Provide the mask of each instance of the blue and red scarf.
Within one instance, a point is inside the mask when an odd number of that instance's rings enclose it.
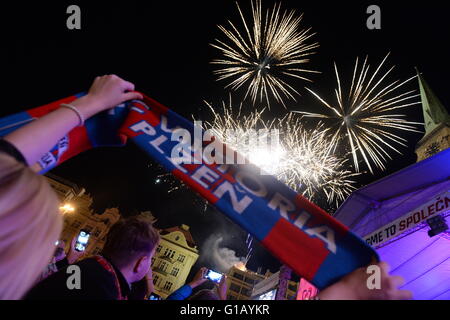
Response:
[[[196,164],[180,164],[171,158],[172,150],[180,141],[172,141],[172,133],[175,127],[188,130],[194,138],[194,124],[146,95],[142,101],[131,101],[99,114],[87,120],[84,126],[75,128],[41,159],[40,163],[43,168],[43,173],[85,150],[101,146],[120,146],[130,140],[138,146],[150,157],[199,194],[232,220],[252,235],[278,259],[293,269],[296,273],[322,289],[334,283],[345,275],[378,259],[377,253],[360,238],[320,208],[292,190],[273,176],[262,175],[251,165],[224,165],[200,163]],[[4,136],[23,125],[56,109],[63,103],[69,103],[82,95],[76,95],[24,112],[0,119],[0,136]]]

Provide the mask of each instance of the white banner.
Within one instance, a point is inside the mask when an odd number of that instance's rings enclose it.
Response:
[[[450,192],[447,191],[434,198],[430,201],[405,215],[370,234],[363,237],[368,244],[374,247],[378,246],[383,243],[392,239],[404,232],[415,227],[416,226],[437,214],[441,214],[447,212],[450,208]]]

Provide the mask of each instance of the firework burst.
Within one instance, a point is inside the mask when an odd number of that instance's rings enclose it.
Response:
[[[214,115],[214,120],[205,124],[212,131],[216,137],[266,172],[275,176],[296,191],[304,195],[311,200],[326,198],[328,203],[337,205],[347,197],[355,188],[352,178],[358,174],[345,169],[348,165],[345,157],[341,158],[333,154],[333,146],[321,123],[311,131],[304,128],[299,118],[291,113],[281,119],[267,121],[263,120],[264,109],[259,111],[253,111],[248,115],[242,115],[242,104],[237,111],[233,110],[231,99],[229,105],[222,101],[222,108],[221,112],[216,112],[212,106],[208,104]],[[272,145],[268,148],[263,148],[249,142],[254,130],[264,129],[263,133],[278,130],[279,134],[279,143]],[[238,140],[235,134],[229,135],[230,129],[232,133],[239,132]]]
[[[335,104],[327,102],[311,89],[306,89],[311,93],[330,111],[331,115],[323,113],[314,113],[294,111],[307,117],[316,118],[331,124],[324,129],[330,132],[335,149],[342,141],[349,147],[356,172],[360,171],[359,163],[362,159],[373,175],[373,166],[382,170],[386,170],[385,163],[392,158],[388,151],[400,152],[396,147],[400,145],[406,147],[407,140],[393,132],[400,131],[421,132],[415,127],[421,123],[406,121],[406,115],[397,113],[397,110],[421,103],[413,100],[420,95],[414,94],[415,90],[404,92],[399,91],[416,76],[402,82],[398,80],[385,84],[387,77],[395,67],[391,67],[385,72],[381,72],[388,57],[389,52],[372,74],[367,55],[361,66],[357,57],[348,94],[344,92],[336,64],[334,66],[337,83],[335,94],[336,100]]]
[[[272,10],[268,10],[263,15],[261,0],[251,1],[253,19],[251,23],[247,22],[238,3],[236,3],[242,22],[244,31],[240,31],[230,20],[228,27],[218,26],[227,38],[227,42],[216,39],[212,46],[220,50],[224,57],[220,59],[213,60],[212,63],[222,67],[214,72],[218,76],[218,80],[228,80],[230,84],[226,85],[235,91],[245,84],[248,88],[244,99],[250,96],[254,105],[259,95],[260,102],[265,97],[269,107],[269,95],[273,96],[276,100],[285,106],[283,98],[295,99],[294,95],[299,94],[297,90],[281,78],[288,76],[308,81],[307,74],[318,72],[302,68],[304,64],[309,62],[308,56],[314,53],[312,50],[318,47],[317,43],[308,44],[307,42],[314,34],[308,29],[300,30],[300,25],[303,15],[297,16],[295,11],[287,11],[281,12],[281,4],[275,4]]]

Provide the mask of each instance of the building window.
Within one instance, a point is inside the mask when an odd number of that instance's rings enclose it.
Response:
[[[229,288],[230,290],[235,292],[239,294],[241,287],[240,287],[237,285],[233,283],[231,283]]]
[[[233,275],[234,278],[238,279],[243,281],[244,277],[241,273],[235,272]]]
[[[72,223],[72,227],[77,228],[79,228],[81,226],[81,222],[77,220],[76,220]]]
[[[228,295],[227,298],[227,300],[237,300],[235,296],[233,295]]]
[[[159,252],[161,251],[162,247],[161,245],[158,245],[156,252],[160,253]]]
[[[170,291],[173,285],[174,284],[168,281],[167,280],[163,288],[165,290]]]
[[[252,291],[253,290],[242,287],[241,290],[241,294],[246,295],[244,296],[250,297],[252,293]]]
[[[159,280],[159,276],[158,275],[154,275],[153,278],[153,283],[155,286],[158,280]]]
[[[152,257],[151,262],[151,266],[153,266],[155,259],[155,257]]]
[[[167,272],[168,264],[164,261],[162,261],[159,266],[159,269],[164,272]]]
[[[168,257],[172,259],[173,259],[175,252],[174,250],[166,249],[164,253],[164,256]]]
[[[186,257],[185,256],[180,254],[178,257],[178,261],[180,262],[184,262],[184,261]]]
[[[176,276],[177,276],[180,270],[179,268],[173,268],[172,273],[171,271],[171,275]]]
[[[245,277],[244,282],[248,283],[249,284],[254,285],[256,282],[256,280],[251,278]]]
[[[98,228],[96,228],[93,234],[94,236],[98,238],[100,236],[101,230]]]

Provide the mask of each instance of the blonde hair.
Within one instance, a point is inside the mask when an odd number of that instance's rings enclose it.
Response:
[[[0,154],[0,299],[21,299],[34,283],[50,260],[55,250],[55,243],[59,238],[62,227],[62,218],[58,211],[58,200],[55,193],[44,178],[6,154]]]

